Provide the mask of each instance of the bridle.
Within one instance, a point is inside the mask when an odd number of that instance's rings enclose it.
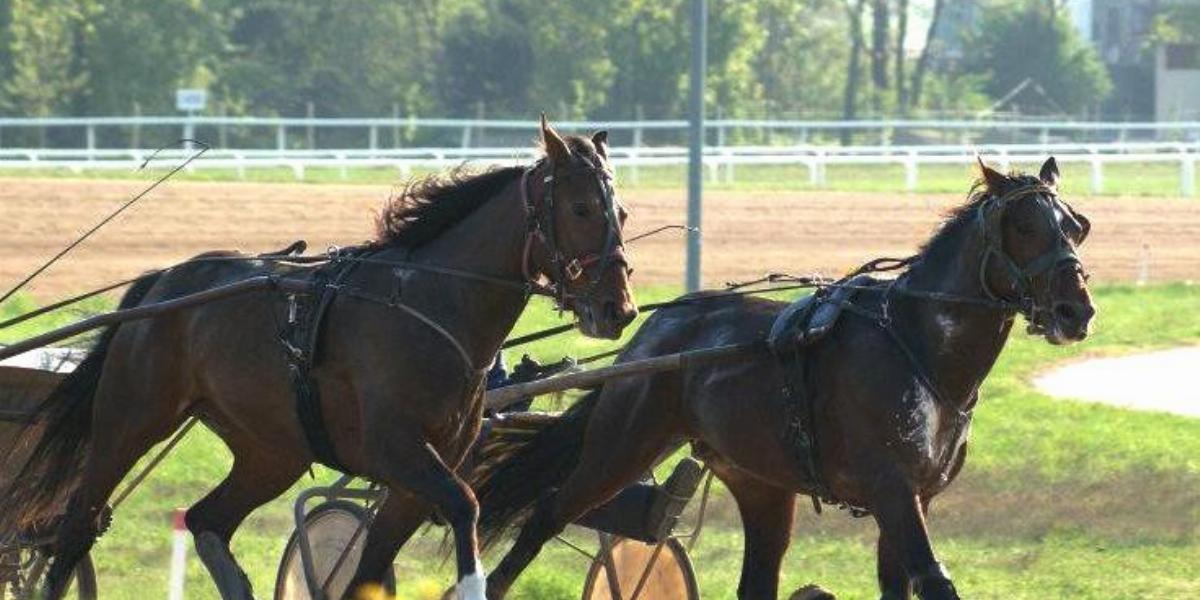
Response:
[[[628,269],[620,227],[620,222],[610,173],[602,167],[593,165],[575,167],[560,175],[553,160],[546,158],[524,172],[521,181],[521,191],[526,217],[526,232],[522,258],[522,270],[527,284],[533,292],[552,297],[561,311],[566,309],[568,300],[591,297],[608,267],[614,263]],[[558,177],[587,175],[592,177],[601,192],[603,215],[605,219],[605,236],[601,251],[577,256],[570,256],[561,248],[555,225],[555,204],[554,185]],[[542,282],[542,272],[533,263],[534,243],[540,243],[548,256],[552,272],[547,274],[548,284]],[[532,194],[528,180],[543,165],[549,172],[542,177],[543,193],[540,201]],[[583,292],[575,293],[569,290],[570,285],[584,275],[592,265],[598,265]]]
[[[979,270],[980,287],[988,299],[1009,304],[1026,317],[1034,334],[1042,327],[1034,316],[1047,308],[1039,306],[1033,284],[1034,278],[1072,264],[1082,272],[1082,263],[1061,224],[1055,218],[1056,208],[1060,209],[1064,217],[1075,220],[1074,214],[1051,187],[1040,183],[1020,187],[999,196],[994,196],[980,203],[977,209],[977,222],[984,245]],[[1037,211],[1046,218],[1055,234],[1053,246],[1021,266],[1003,248],[1000,216],[1009,203],[1032,196],[1044,210]],[[989,261],[993,257],[998,258],[1016,294],[1016,298],[1006,298],[992,290],[987,278]]]
[[[961,417],[969,417],[970,411],[945,402],[932,376],[896,327],[890,308],[892,295],[898,295],[935,301],[979,306],[993,310],[1020,312],[1025,315],[1031,335],[1045,333],[1045,325],[1035,318],[1037,314],[1048,310],[1039,306],[1033,286],[1034,278],[1068,264],[1074,264],[1082,272],[1082,264],[1062,226],[1055,218],[1055,207],[1062,205],[1064,218],[1075,219],[1074,213],[1050,186],[1041,183],[1023,186],[1001,195],[993,195],[981,202],[977,209],[976,218],[984,246],[979,269],[979,281],[985,298],[915,289],[900,284],[909,272],[893,280],[884,288],[878,315],[860,308],[851,302],[845,308],[872,321],[888,335],[909,361],[922,385],[943,405],[953,407]],[[1056,233],[1054,245],[1031,260],[1023,268],[1004,250],[1001,225],[1003,210],[1010,202],[1033,195]],[[845,284],[853,276],[908,267],[920,260],[920,254],[903,259],[878,259],[865,264],[842,281],[825,287],[848,287],[854,289],[870,289],[866,287]],[[1016,298],[1006,297],[992,290],[987,279],[989,260],[994,256],[1001,262],[1016,294]]]

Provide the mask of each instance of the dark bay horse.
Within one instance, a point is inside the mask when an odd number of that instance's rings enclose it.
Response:
[[[801,397],[786,392],[789,366],[769,353],[665,373],[612,380],[591,393],[531,439],[514,440],[474,486],[482,508],[480,531],[489,542],[508,527],[521,526],[516,542],[489,578],[488,596],[500,599],[546,541],[571,521],[642,475],[658,459],[687,441],[732,492],[743,520],[745,543],[739,598],[776,598],[780,565],[790,541],[796,494],[810,494],[870,512],[878,523],[878,577],[884,599],[907,599],[914,591],[925,600],[958,598],[948,574],[935,557],[925,522],[931,499],[948,486],[963,465],[971,415],[982,382],[1002,350],[1018,311],[1026,317],[1030,329],[1056,345],[1085,339],[1094,311],[1076,248],[1088,234],[1089,222],[1057,197],[1058,169],[1050,158],[1037,176],[1006,176],[983,166],[983,179],[965,204],[953,212],[898,277],[863,284],[825,339],[798,350],[805,356],[807,384]],[[708,293],[711,299],[659,310],[639,330],[617,360],[630,361],[677,352],[762,340],[787,304],[766,299]],[[799,451],[794,433],[800,400],[812,408],[805,419],[816,457]]]
[[[592,337],[615,338],[636,315],[621,236],[626,213],[614,198],[605,132],[590,137],[560,136],[542,120],[543,158],[530,167],[501,168],[472,174],[460,170],[413,183],[381,212],[376,241],[334,256],[334,268],[321,277],[309,266],[230,253],[211,253],[139,281],[121,303],[125,307],[168,299],[261,274],[319,279],[327,303],[309,377],[332,453],[341,469],[383,484],[390,491],[367,537],[364,555],[351,588],[380,581],[400,547],[434,510],[453,527],[460,599],[481,600],[485,595],[475,527],[479,508],[470,488],[453,472],[481,427],[483,375],[535,289],[545,291],[578,317],[580,330]],[[108,497],[138,458],[194,415],[220,436],[234,455],[228,478],[189,510],[186,521],[200,555],[224,598],[251,598],[250,585],[228,548],[232,535],[249,512],[286,491],[318,456],[299,418],[287,352],[303,351],[280,341],[282,327],[295,320],[298,300],[271,291],[250,293],[151,320],[127,323],[104,332],[88,357],[43,406],[34,453],[2,500],[3,533],[50,526],[58,529],[44,597],[59,598],[75,563],[93,545]],[[314,309],[311,302],[300,304],[299,313]]]

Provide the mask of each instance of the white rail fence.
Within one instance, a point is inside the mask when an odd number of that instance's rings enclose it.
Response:
[[[1196,162],[1200,157],[1200,143],[1128,142],[1105,144],[1018,144],[973,146],[951,145],[893,146],[731,146],[706,148],[703,159],[710,182],[734,183],[740,166],[798,166],[806,168],[809,184],[818,188],[829,186],[828,167],[836,165],[897,166],[903,169],[905,190],[914,191],[919,187],[921,167],[971,163],[977,154],[1006,169],[1013,163],[1035,163],[1052,154],[1061,162],[1086,164],[1089,168],[1091,193],[1105,192],[1105,166],[1117,163],[1166,164],[1179,167],[1179,194],[1188,198],[1196,195]],[[200,160],[192,163],[188,170],[228,170],[243,178],[253,169],[289,169],[297,180],[304,180],[311,169],[333,169],[345,180],[351,169],[393,169],[403,177],[416,171],[453,167],[467,162],[480,165],[510,165],[529,161],[535,154],[530,148],[404,148],[400,149],[297,150],[211,150]],[[0,170],[63,169],[78,173],[90,170],[135,171],[154,153],[148,150],[98,149],[0,149]],[[687,164],[687,148],[667,145],[663,147],[612,147],[609,152],[613,163],[632,183],[640,182],[642,167],[675,167]],[[158,153],[155,164],[168,165],[188,155],[183,150]]]
[[[423,129],[449,132],[463,148],[485,145],[486,132],[536,132],[535,120],[462,119],[402,117],[384,118],[306,118],[201,116],[118,116],[90,117],[0,118],[0,147],[11,132],[71,131],[71,140],[87,150],[101,148],[105,137],[124,140],[124,147],[145,147],[144,130],[176,129],[182,138],[194,138],[198,129],[217,135],[210,142],[225,148],[229,131],[250,131],[254,140],[274,138],[274,150],[286,150],[301,145],[312,150],[318,147],[317,131],[340,130],[357,131],[366,149],[378,150],[390,136],[393,147],[400,145],[400,140]],[[1032,140],[1042,144],[1064,139],[1075,142],[1121,142],[1136,139],[1200,142],[1200,121],[1143,122],[958,119],[954,120],[807,120],[717,119],[704,122],[710,142],[723,147],[740,133],[751,133],[757,139],[778,134],[785,142],[806,144],[821,136],[827,138],[850,134],[865,136],[880,145],[890,145],[900,136],[923,140],[938,139],[963,145],[987,141],[987,136],[1002,136],[1004,141]],[[607,121],[557,121],[555,126],[572,131],[606,129],[627,134],[628,144],[642,147],[645,134],[675,135],[681,143],[688,124],[685,120],[615,120]],[[174,136],[152,136],[167,141]]]

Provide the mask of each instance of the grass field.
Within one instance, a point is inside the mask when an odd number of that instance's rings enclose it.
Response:
[[[1200,287],[1177,285],[1141,287],[1107,286],[1096,291],[1100,315],[1095,336],[1082,345],[1059,349],[1017,332],[985,385],[972,432],[970,454],[962,476],[932,507],[934,545],[965,598],[1200,598],[1200,420],[1046,398],[1028,384],[1034,373],[1064,360],[1200,342]],[[195,432],[119,513],[95,551],[105,598],[134,599],[165,594],[170,538],[169,509],[190,504],[221,479],[228,465],[228,454],[210,433]],[[832,509],[816,517],[801,498],[792,549],[783,570],[786,589],[815,581],[847,598],[874,598],[874,523],[869,519],[855,520]],[[708,524],[693,557],[706,599],[732,597],[740,567],[741,535],[735,508],[724,490],[718,489]],[[277,561],[290,527],[288,508],[294,492],[254,513],[235,539],[235,549],[261,596],[270,595]],[[588,561],[559,543],[549,548],[520,582],[515,598],[577,598]],[[403,598],[435,598],[452,577],[450,566],[433,557],[442,532],[434,528],[403,551],[396,565]],[[542,359],[555,359],[565,351],[577,357],[605,349],[611,345],[574,336],[533,345],[530,351]],[[198,560],[189,562],[188,598],[214,598],[216,593]],[[518,326],[517,334],[560,322],[546,305],[536,303]],[[671,288],[640,290],[642,303],[673,295]],[[315,480],[302,480],[296,488],[330,480],[333,475],[318,469]],[[572,531],[568,537],[585,544],[593,543],[588,532]],[[9,340],[30,332],[3,332]]]
[[[719,177],[706,179],[706,188],[720,190],[818,190],[861,192],[894,192],[905,189],[904,169],[898,165],[834,165],[827,168],[827,185],[812,185],[807,167],[796,166],[737,166],[731,182],[723,169]],[[1115,163],[1103,166],[1104,180],[1103,195],[1172,197],[1180,195],[1180,167],[1173,163]],[[917,193],[962,193],[964,182],[978,176],[973,165],[927,165],[919,167]],[[396,169],[381,168],[350,168],[345,171],[335,168],[306,168],[303,181],[316,184],[339,183],[394,184],[398,178]],[[619,185],[624,188],[680,189],[685,181],[686,167],[639,167],[635,176],[633,168],[623,167],[616,172]],[[211,181],[297,182],[294,172],[287,168],[260,168],[247,170],[243,179],[232,169],[205,169],[176,175],[180,180]],[[147,172],[111,170],[72,171],[65,169],[0,169],[0,177],[34,177],[106,179],[146,178]],[[1077,194],[1090,193],[1090,167],[1082,163],[1065,162],[1060,164],[1068,191]],[[168,162],[149,169],[150,174],[163,174],[173,166]],[[1035,172],[1039,164],[1014,164],[1013,167]]]

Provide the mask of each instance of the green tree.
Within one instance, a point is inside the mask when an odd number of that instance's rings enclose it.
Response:
[[[75,0],[12,0],[8,3],[9,13],[6,33],[5,64],[7,71],[0,96],[0,105],[9,112],[25,116],[46,116],[68,112],[76,96],[86,85],[88,76],[77,60],[77,47],[81,31],[85,26],[85,6]]]
[[[627,0],[614,12],[607,39],[607,52],[616,68],[602,114],[618,118],[634,117],[639,107],[646,118],[673,118],[681,115],[683,94],[686,89],[690,47],[687,26],[686,3],[655,0]]]
[[[1195,43],[1200,42],[1200,4],[1192,0],[1164,0],[1160,6],[1160,14],[1155,17],[1148,42],[1152,46],[1164,43]]]
[[[79,112],[86,114],[129,114],[136,102],[148,113],[164,114],[173,112],[174,90],[180,87],[206,87],[214,81],[227,40],[224,2],[211,1],[203,3],[192,0],[107,0],[95,4],[88,12],[86,34],[80,51],[85,59],[90,76],[79,97]]]
[[[523,10],[506,2],[490,15],[484,10],[464,10],[451,19],[442,36],[442,48],[437,65],[436,88],[444,115],[472,116],[477,105],[494,114],[515,115],[528,110],[533,86],[534,49],[528,32],[522,25],[524,19]]]
[[[607,102],[601,114],[619,118],[631,118],[639,107],[646,118],[677,118],[684,113],[690,63],[691,33],[689,26],[690,0],[625,0],[612,7],[609,19],[607,52],[615,69]],[[707,61],[707,104],[720,108],[724,117],[752,113],[757,110],[763,94],[756,70],[756,60],[766,38],[759,20],[760,3],[744,2],[709,2]]]
[[[1082,114],[1100,104],[1111,90],[1111,83],[1106,69],[1091,46],[1080,39],[1064,12],[1040,0],[1027,0],[1017,7],[995,4],[988,6],[978,32],[973,37],[964,66],[965,73],[986,75],[985,91],[994,98],[1000,98],[1027,80],[1039,84],[1061,109],[1073,114]]]
[[[770,111],[784,115],[818,114],[825,116],[839,112],[846,72],[829,65],[845,65],[849,57],[849,49],[845,43],[846,18],[839,0],[768,0],[761,3],[758,16],[759,26],[765,34],[764,43],[754,60],[755,76],[762,86],[764,98]]]
[[[273,113],[296,116],[305,114],[309,102],[313,103],[318,116],[354,116],[387,114],[394,103],[401,103],[403,109],[414,109],[406,103],[420,94],[411,94],[410,85],[423,82],[420,74],[430,66],[417,61],[419,46],[406,44],[414,24],[413,12],[389,0],[311,0],[304,2],[277,0],[248,0],[239,3],[228,25],[230,46],[218,68],[218,90],[236,112]]]
[[[580,1],[547,2],[543,0],[508,0],[520,8],[519,14],[524,17],[533,51],[533,69],[528,112],[543,110],[559,119],[585,117],[603,105],[612,82],[615,68],[606,50],[608,28],[613,10],[609,3]],[[564,107],[567,114],[559,114]]]

